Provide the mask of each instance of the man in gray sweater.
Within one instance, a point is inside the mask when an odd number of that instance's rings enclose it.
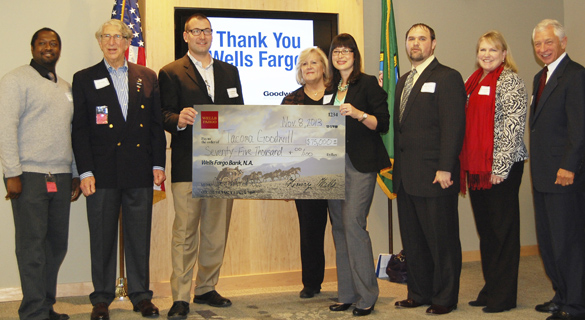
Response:
[[[0,127],[2,131],[0,138],[0,155],[7,194],[5,198],[11,200],[15,226],[15,245],[23,298],[18,312],[20,319],[35,319],[67,320],[69,316],[54,311],[58,270],[66,255],[68,238],[70,203],[80,196],[79,181],[73,160],[70,134],[73,109],[71,85],[55,75],[55,66],[60,56],[61,42],[59,35],[49,28],[42,28],[34,34],[31,41],[31,50],[33,57],[29,65],[22,66],[6,74],[0,81]]]

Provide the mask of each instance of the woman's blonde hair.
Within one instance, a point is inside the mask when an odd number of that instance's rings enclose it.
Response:
[[[501,33],[495,30],[487,32],[481,36],[478,40],[476,47],[476,56],[479,51],[479,47],[482,41],[484,40],[493,45],[500,50],[506,51],[506,55],[503,62],[504,69],[508,69],[512,71],[517,73],[518,69],[511,52],[507,44],[505,39]],[[476,67],[480,68],[479,62],[476,59]]]
[[[308,59],[311,54],[315,53],[319,57],[319,61],[323,64],[323,79],[325,87],[327,87],[329,83],[328,62],[327,56],[325,54],[320,48],[316,47],[312,47],[303,50],[299,56],[298,62],[296,66],[296,80],[300,85],[304,85],[306,83],[302,77],[302,72],[301,67],[304,62]]]

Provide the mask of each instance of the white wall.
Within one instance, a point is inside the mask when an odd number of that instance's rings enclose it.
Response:
[[[57,65],[57,74],[70,83],[75,72],[101,61],[102,55],[94,36],[95,30],[110,17],[114,1],[92,0],[60,0],[50,1],[42,0],[10,1],[2,0],[0,15],[3,30],[0,34],[0,58],[0,76],[21,65],[30,63],[31,58],[30,41],[34,32],[43,27],[49,27],[58,32],[62,41],[61,57]],[[72,205],[70,224],[69,250],[59,275],[59,283],[91,282],[89,248],[89,239],[84,196]],[[20,283],[14,250],[14,226],[10,201],[0,201],[0,275],[0,288],[20,287]],[[0,188],[2,199],[6,194],[3,182]]]
[[[571,58],[583,65],[585,65],[585,19],[582,17],[585,12],[585,1],[581,0],[564,0],[564,11],[565,27],[568,40],[567,51]]]

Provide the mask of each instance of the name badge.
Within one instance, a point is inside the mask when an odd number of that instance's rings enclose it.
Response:
[[[239,96],[237,92],[237,89],[235,88],[228,88],[227,91],[229,98],[235,98]]]
[[[490,87],[488,86],[481,86],[479,91],[478,94],[481,95],[485,95],[489,96],[490,94]]]
[[[46,186],[48,194],[49,193],[54,193],[58,191],[55,179],[55,178],[49,171],[49,175],[45,175]]]
[[[421,92],[426,93],[433,93],[435,92],[436,84],[435,82],[427,82],[425,83],[424,83],[421,89]]]
[[[108,78],[104,78],[102,79],[94,80],[95,88],[98,89],[98,90],[107,86],[110,85]]]
[[[106,106],[97,106],[96,109],[96,124],[100,125],[104,124],[108,124],[108,107]]]
[[[329,95],[324,95],[323,100],[323,104],[329,104],[331,102],[333,95],[334,94],[327,94]]]

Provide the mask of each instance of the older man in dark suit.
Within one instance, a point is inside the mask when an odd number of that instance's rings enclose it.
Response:
[[[433,54],[436,44],[434,30],[425,24],[415,24],[408,30],[406,38],[406,49],[412,64],[412,70],[400,78],[396,88],[395,113],[394,117],[395,141],[394,190],[397,190],[398,211],[402,242],[408,259],[408,299],[395,302],[396,307],[412,308],[424,305],[431,305],[425,312],[432,314],[446,314],[457,308],[459,280],[461,269],[461,251],[458,218],[459,164],[458,158],[465,134],[465,109],[466,95],[463,80],[458,72],[439,63]]]
[[[546,319],[585,319],[585,175],[583,171],[585,156],[585,67],[571,60],[565,52],[567,40],[563,26],[556,20],[547,19],[540,22],[533,31],[533,43],[536,56],[546,65],[534,78],[533,96],[529,121],[530,129],[530,158],[537,237],[545,270],[552,283],[555,294],[551,301],[536,306],[537,311],[554,313]]]
[[[195,14],[186,21],[183,36],[188,46],[188,54],[162,68],[159,73],[165,130],[172,134],[171,178],[175,212],[171,252],[173,269],[170,282],[174,302],[168,314],[168,318],[185,319],[189,311],[189,306],[194,264],[198,263],[194,302],[219,307],[228,307],[232,302],[215,291],[225,251],[233,200],[219,199],[192,199],[192,126],[197,115],[196,105],[207,104],[232,105],[243,104],[243,100],[239,75],[237,68],[219,60],[213,59],[209,52],[212,41],[212,31],[210,21],[203,14]]]
[[[152,293],[149,289],[149,265],[153,183],[160,185],[165,179],[164,171],[166,142],[164,134],[157,77],[152,70],[126,61],[124,55],[132,36],[131,30],[120,20],[110,20],[102,25],[96,33],[97,42],[104,54],[104,59],[96,65],[76,73],[73,80],[74,113],[72,131],[72,138],[74,153],[81,179],[81,189],[86,197],[91,250],[93,291],[89,296],[94,307],[90,319],[109,319],[108,307],[115,297],[116,257],[119,210],[122,205],[122,213],[129,296],[135,311],[140,311],[143,316],[157,316],[160,311],[151,303]]]

